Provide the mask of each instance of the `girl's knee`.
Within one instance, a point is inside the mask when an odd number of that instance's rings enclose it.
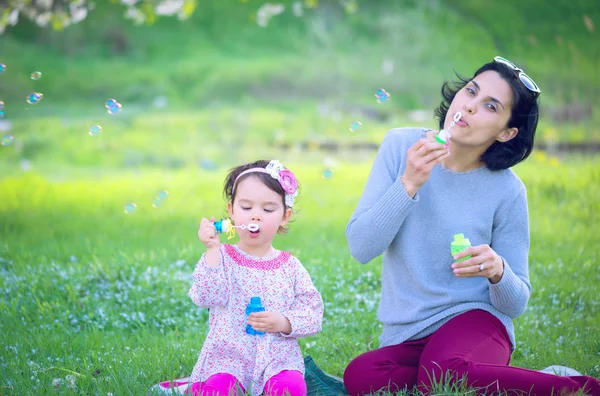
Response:
[[[193,395],[210,396],[233,396],[245,393],[245,391],[235,376],[227,373],[219,373],[209,377],[202,385],[200,389],[196,390],[197,393],[192,393]]]
[[[266,383],[264,389],[264,394],[270,396],[307,396],[307,391],[306,384],[303,376],[299,371],[291,370],[284,370],[269,379]]]

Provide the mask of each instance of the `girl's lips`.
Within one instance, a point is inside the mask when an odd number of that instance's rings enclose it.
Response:
[[[261,231],[254,232],[250,232],[249,230],[248,234],[250,237],[251,238],[257,238],[259,236],[260,232]]]
[[[464,121],[462,119],[460,120],[457,122],[456,121],[456,125],[460,126],[461,127],[466,127],[468,124]]]

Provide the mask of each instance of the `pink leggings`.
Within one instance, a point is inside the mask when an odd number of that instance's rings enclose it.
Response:
[[[450,320],[434,333],[424,338],[378,349],[363,354],[352,360],[344,372],[344,383],[350,395],[360,395],[372,393],[382,389],[394,392],[407,388],[411,389],[416,386],[422,393],[429,394],[433,383],[439,383],[450,369],[452,383],[466,375],[468,385],[488,394],[496,392],[506,391],[510,395],[520,394],[545,396],[569,394],[583,389],[588,395],[600,395],[600,381],[588,376],[562,377],[530,370],[509,366],[511,344],[504,325],[493,315],[483,310],[472,310],[457,316]]]
[[[225,373],[220,373],[211,376],[204,382],[195,382],[191,387],[192,396],[229,396],[240,395],[245,393],[244,389],[233,375]],[[265,385],[263,394],[270,396],[281,396],[285,395],[294,396],[306,396],[307,392],[305,380],[299,371],[287,370],[283,370],[268,380]]]

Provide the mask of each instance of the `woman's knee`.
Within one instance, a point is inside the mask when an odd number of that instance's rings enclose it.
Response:
[[[367,353],[360,355],[351,361],[346,368],[343,375],[343,380],[345,388],[350,395],[362,395],[371,393],[371,377],[374,370],[376,369],[374,361],[368,351]]]
[[[291,370],[284,370],[269,379],[266,383],[264,389],[264,394],[270,396],[282,396],[286,395],[293,396],[306,396],[307,392],[306,384],[303,376],[299,371]]]

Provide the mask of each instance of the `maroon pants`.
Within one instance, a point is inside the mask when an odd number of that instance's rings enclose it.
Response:
[[[428,394],[433,384],[440,383],[442,378],[449,380],[443,383],[455,383],[465,377],[467,385],[489,395],[504,391],[510,395],[521,394],[545,396],[554,395],[568,395],[582,389],[589,395],[600,395],[600,381],[588,376],[562,377],[510,366],[510,341],[504,325],[493,315],[483,310],[472,310],[457,316],[450,320],[434,333],[424,338],[378,349],[360,355],[349,364],[344,373],[344,383],[350,395],[360,395],[373,393],[379,390],[388,390],[393,392],[416,386],[424,393]]]

